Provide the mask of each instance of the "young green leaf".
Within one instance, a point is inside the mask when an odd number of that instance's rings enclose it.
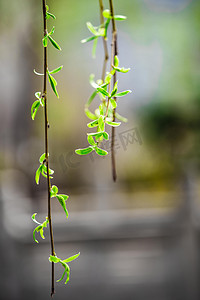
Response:
[[[40,156],[39,161],[41,164],[44,163],[44,162],[46,158],[46,153],[44,153]]]
[[[69,280],[70,273],[70,269],[68,265],[62,261],[60,261],[60,262],[65,269],[63,273],[63,274],[59,280],[56,281],[59,282],[60,281],[64,278],[65,274],[67,274],[67,278],[65,282],[66,285]]]
[[[52,88],[52,89],[57,97],[58,99],[59,97],[56,87],[57,85],[57,82],[52,75],[48,72],[48,77],[50,84]]]
[[[118,127],[121,123],[122,122],[116,122],[106,121],[107,124],[114,127]]]
[[[35,217],[36,217],[37,213],[34,213],[31,217],[34,222],[39,225],[40,225],[42,224],[38,222]]]
[[[96,89],[96,88],[100,87],[99,86],[94,80],[95,75],[94,74],[90,74],[89,78],[89,82],[92,87]]]
[[[108,18],[107,21],[106,21],[104,26],[105,30],[105,34],[104,37],[106,41],[107,39],[107,32],[108,28],[111,18]]]
[[[96,36],[98,36],[98,30],[97,32],[93,25],[89,22],[86,23],[86,24],[89,31]]]
[[[48,35],[45,35],[43,39],[42,40],[44,48],[45,47],[47,47],[48,41],[47,39]]]
[[[105,124],[104,123],[104,119],[102,115],[101,115],[98,120],[99,130],[100,131],[104,131]]]
[[[115,94],[115,97],[121,97],[127,95],[127,94],[133,92],[131,90],[128,90]]]
[[[113,109],[115,109],[117,106],[117,104],[115,100],[114,99],[110,99],[111,104]]]
[[[109,84],[111,80],[112,76],[112,74],[110,73],[108,73],[105,78],[105,83]]]
[[[118,86],[118,81],[116,81],[114,85],[113,90],[111,93],[111,97],[114,97],[117,92],[118,88],[117,84]]]
[[[55,31],[55,26],[53,26],[53,27],[49,34],[47,35],[52,35]]]
[[[123,68],[115,67],[114,68],[115,70],[122,73],[127,73],[130,69],[131,68],[127,68],[121,67]]]
[[[128,19],[127,18],[126,16],[120,15],[116,15],[115,14],[114,19],[119,21],[124,20]]]
[[[50,74],[54,74],[60,71],[63,67],[63,65],[51,71],[49,71]]]
[[[81,40],[81,43],[85,43],[93,40],[99,38],[97,36],[94,36],[84,39]]]
[[[61,48],[55,40],[49,35],[48,36],[48,37],[51,43],[56,49],[61,50]]]
[[[40,76],[44,76],[44,74],[40,73],[38,73],[34,68],[33,72],[37,75]]]
[[[79,253],[68,258],[64,260],[63,261],[63,262],[68,263],[78,258],[80,254],[80,251]]]
[[[50,255],[49,260],[51,262],[57,263],[61,261],[61,259],[56,256]]]
[[[52,17],[50,18],[56,19],[55,15],[51,14],[53,13],[46,12],[46,16],[47,18]]]
[[[110,97],[110,95],[104,88],[100,87],[98,87],[97,90],[99,92],[104,96]]]
[[[96,96],[97,95],[97,91],[95,90],[90,97],[85,105],[85,107],[89,107]]]
[[[66,215],[66,217],[67,219],[69,215],[66,207],[66,202],[64,201],[66,201],[63,196],[64,195],[59,194],[59,196],[57,193],[56,197],[60,203]]]
[[[33,121],[35,118],[35,116],[39,108],[40,104],[40,100],[37,100],[32,104],[31,109],[31,115]]]
[[[98,120],[94,120],[96,121],[93,121],[87,124],[87,125],[89,128],[93,128],[98,126]]]
[[[118,67],[119,63],[119,59],[117,55],[115,55],[114,60],[114,66],[117,67]]]
[[[89,135],[88,134],[87,139],[89,144],[93,146],[96,146],[96,144],[93,137]]]
[[[95,116],[88,108],[85,108],[85,113],[88,118],[92,120],[96,120],[97,116],[96,118],[96,114]]]
[[[108,152],[98,147],[96,147],[95,150],[96,153],[101,156],[105,156],[109,153]]]
[[[41,97],[41,92],[37,92],[36,91],[35,96],[39,101]]]
[[[40,165],[36,172],[35,177],[36,184],[39,184],[40,175],[42,171],[42,165]]]
[[[128,119],[122,116],[116,112],[115,111],[115,115],[117,119],[123,122],[127,123],[128,121]]]
[[[51,199],[52,197],[56,197],[56,196],[58,192],[58,187],[54,185],[51,187],[50,195]]]
[[[103,132],[103,137],[105,140],[109,140],[109,134],[107,132]]]
[[[86,155],[90,153],[94,150],[93,147],[89,146],[90,147],[80,149],[76,149],[75,152],[76,154],[81,155]]]
[[[110,10],[109,9],[105,9],[103,12],[103,16],[106,18],[111,18]]]
[[[69,197],[69,196],[65,194],[58,194],[66,201]]]

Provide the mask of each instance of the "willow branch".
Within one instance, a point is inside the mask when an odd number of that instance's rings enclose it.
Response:
[[[102,72],[102,76],[101,77],[102,81],[104,81],[106,72],[106,68],[109,57],[108,52],[107,41],[105,37],[102,37],[104,50],[104,60]],[[103,2],[102,0],[99,0],[100,12],[100,23],[103,24],[104,24],[103,9],[104,11]]]
[[[111,64],[111,68],[113,64],[114,66],[114,58],[117,54],[118,55],[117,36],[117,31],[114,16],[113,0],[109,0],[110,10],[111,15],[112,19],[112,51]],[[111,154],[112,172],[112,176],[114,181],[116,181],[117,177],[116,170],[116,164],[114,146],[115,148],[115,127],[112,127],[111,146]],[[113,87],[117,80],[117,76],[115,71],[113,78]],[[115,120],[115,113],[116,109],[113,109],[113,123]],[[117,100],[115,96],[115,101]]]
[[[48,121],[47,102],[47,47],[44,47],[44,81],[43,90],[44,108],[45,128],[45,154],[46,158],[47,176],[48,197],[48,216],[50,232],[51,250],[51,255],[55,255],[54,245],[53,232],[52,226],[51,211],[51,199],[50,195],[51,187],[50,177],[49,170],[49,165],[48,136],[48,131],[49,125]],[[46,36],[47,32],[46,8],[46,0],[43,0],[43,14],[44,36]],[[55,292],[54,283],[54,264],[52,261],[52,270],[51,291],[51,297],[53,296]]]

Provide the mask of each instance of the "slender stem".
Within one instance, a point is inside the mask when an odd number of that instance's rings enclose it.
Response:
[[[111,15],[112,19],[112,51],[111,66],[114,65],[114,56],[118,55],[117,36],[117,31],[114,16],[113,0],[109,0],[110,10]],[[113,181],[115,182],[117,178],[116,169],[115,150],[114,152],[115,142],[115,127],[112,127],[111,146],[111,155],[112,169],[112,173]],[[116,71],[113,77],[113,87],[117,80],[117,78]],[[113,123],[115,120],[115,113],[116,109],[113,109]],[[115,101],[117,100],[115,96]]]
[[[50,232],[51,250],[51,255],[55,255],[54,245],[53,232],[51,214],[51,199],[50,195],[51,185],[49,171],[49,164],[48,143],[48,131],[49,125],[48,121],[47,104],[47,47],[44,47],[44,83],[43,90],[44,108],[45,128],[45,154],[46,158],[47,176],[48,197],[48,216]],[[46,10],[46,0],[43,0],[43,15],[44,33],[44,37],[47,33],[47,29]],[[51,292],[51,297],[53,296],[55,292],[54,283],[54,264],[52,261],[52,271]]]
[[[101,78],[103,82],[105,78],[106,70],[107,62],[109,58],[108,51],[107,42],[105,37],[102,37],[104,50],[104,55],[105,53],[103,67],[102,72],[102,76]],[[104,11],[103,2],[102,0],[99,0],[100,12],[100,20],[101,24],[104,24],[103,9]]]

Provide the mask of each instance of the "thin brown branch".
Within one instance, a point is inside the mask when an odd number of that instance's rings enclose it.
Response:
[[[114,12],[113,1],[111,0],[109,0],[110,10],[111,15],[112,19],[112,51],[111,64],[111,68],[113,64],[114,66],[114,58],[117,54],[118,55],[117,36],[117,31],[114,16]],[[114,151],[115,145],[115,127],[112,127],[111,146],[111,155],[112,169],[112,173],[113,181],[115,182],[117,178],[116,169],[115,150]],[[117,78],[116,71],[113,77],[113,87],[117,80]],[[115,120],[115,113],[116,109],[113,109],[113,123]],[[115,101],[117,101],[116,97],[115,96]]]
[[[47,47],[44,47],[44,83],[43,90],[44,108],[45,128],[45,154],[46,158],[47,176],[48,197],[48,216],[50,232],[51,250],[51,255],[55,255],[54,245],[53,232],[51,214],[51,196],[50,198],[51,185],[49,171],[49,165],[48,136],[48,131],[49,125],[48,120],[47,99]],[[43,15],[44,33],[44,37],[47,33],[47,29],[46,10],[46,0],[43,0]],[[54,264],[52,261],[52,270],[51,291],[51,297],[53,296],[55,292],[54,283]]]
[[[102,72],[102,76],[101,77],[102,81],[104,81],[106,72],[106,68],[109,57],[108,52],[107,41],[105,37],[102,37],[104,50],[104,60]],[[104,24],[103,9],[104,11],[103,2],[102,0],[99,0],[100,12],[100,23],[103,24]]]

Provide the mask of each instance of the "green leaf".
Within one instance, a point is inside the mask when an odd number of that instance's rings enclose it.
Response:
[[[119,21],[124,20],[128,19],[127,18],[126,16],[120,15],[116,15],[115,14],[114,19]]]
[[[60,71],[63,67],[63,65],[51,71],[49,71],[50,74],[54,74]]]
[[[121,122],[116,122],[106,121],[107,124],[111,126],[116,127],[120,126]]]
[[[100,87],[99,86],[94,80],[95,75],[94,74],[90,74],[89,78],[89,82],[92,87],[96,89],[96,88]]]
[[[38,73],[34,68],[33,72],[37,75],[40,76],[44,76],[44,74],[40,73]]]
[[[115,97],[121,97],[127,95],[127,94],[133,92],[131,90],[128,90],[115,94]]]
[[[31,217],[34,222],[39,225],[40,225],[42,224],[38,222],[35,217],[36,217],[37,213],[34,213]]]
[[[109,134],[107,132],[103,132],[103,136],[105,140],[109,140]]]
[[[54,185],[51,187],[50,196],[51,197],[55,197],[57,195],[58,191],[58,187]]]
[[[35,118],[35,116],[39,108],[40,104],[40,100],[37,100],[32,104],[31,109],[31,115],[33,121]]]
[[[105,30],[105,35],[104,36],[106,41],[107,37],[107,32],[109,24],[111,19],[109,18],[108,17],[107,21],[106,21],[104,26]]]
[[[95,58],[96,56],[96,51],[98,40],[99,39],[95,39],[93,43],[92,53],[92,57]]]
[[[40,174],[42,171],[42,165],[40,165],[36,172],[35,177],[36,184],[39,184]]]
[[[89,107],[96,96],[97,95],[97,91],[95,90],[90,97],[85,105],[87,107]]]
[[[95,116],[88,108],[85,108],[85,113],[88,118],[94,120],[96,120],[97,116],[96,118],[96,114]]]
[[[62,195],[60,194],[58,195],[57,193],[56,197],[60,203],[66,215],[66,217],[67,219],[69,215],[66,207],[66,202],[64,201],[66,201]]]
[[[46,10],[48,13],[49,9],[49,6],[47,4],[46,6]]]
[[[93,146],[96,146],[96,144],[92,136],[88,135],[87,138],[89,144]]]
[[[54,25],[51,31],[48,35],[52,35],[55,31],[55,27]]]
[[[62,196],[65,201],[69,198],[69,196],[65,194],[60,194],[58,195]]]
[[[117,104],[115,100],[114,99],[110,99],[111,104],[113,109],[115,109],[117,106]]]
[[[41,92],[36,92],[35,95],[36,98],[40,100],[41,98]]]
[[[128,119],[122,116],[116,112],[115,111],[115,115],[117,119],[123,122],[127,123],[128,121]]]
[[[43,230],[46,226],[47,228],[47,225],[49,222],[47,217],[46,216],[46,220],[41,224],[37,222],[35,219],[35,222],[33,218],[32,218],[34,222],[38,223],[36,224],[40,224],[40,225],[35,228],[33,232],[33,238],[36,243],[39,243],[35,237],[35,233],[38,232],[39,232],[42,239],[45,239]]]
[[[39,243],[35,236],[36,231],[36,227],[33,232],[33,238],[36,243]]]
[[[118,85],[117,87],[118,83],[118,81],[116,81],[114,85],[113,90],[111,93],[111,97],[114,97],[118,89]]]
[[[105,9],[103,12],[103,16],[106,18],[111,18],[110,10],[109,9]]]
[[[104,131],[105,124],[104,123],[104,119],[102,115],[101,115],[98,120],[99,129],[100,131]]]
[[[114,66],[117,67],[118,67],[119,63],[119,59],[117,55],[115,55],[114,60]]]
[[[67,274],[67,278],[65,282],[66,285],[69,280],[70,273],[70,269],[68,265],[67,264],[62,262],[61,260],[60,262],[63,266],[65,269],[61,278],[58,280],[56,281],[58,282],[62,280],[64,278],[65,274]]]
[[[57,263],[60,262],[61,259],[56,256],[50,255],[49,260],[51,262]]]
[[[41,164],[46,160],[46,153],[44,153],[40,156],[39,161]]]
[[[52,37],[48,35],[48,37],[51,43],[56,49],[61,50],[61,48],[58,44]]]
[[[51,14],[53,13],[46,12],[46,16],[50,17],[54,19],[56,19],[55,15]]]
[[[64,260],[63,261],[63,262],[68,263],[78,258],[80,254],[80,251],[79,253],[68,258]]]
[[[96,147],[95,150],[96,153],[101,156],[105,156],[109,153],[108,152],[98,147]]]
[[[115,70],[122,73],[127,73],[130,69],[131,68],[127,68],[121,67],[123,68],[115,67],[114,68]]]
[[[108,84],[110,83],[112,76],[112,74],[110,73],[108,73],[105,78],[105,83]]]
[[[99,92],[104,96],[110,97],[110,95],[104,88],[98,87],[97,90]]]
[[[94,150],[93,147],[89,146],[90,147],[80,149],[76,149],[75,152],[76,154],[81,155],[86,155],[90,153]]]
[[[57,85],[57,82],[52,75],[48,72],[48,78],[51,85],[52,89],[57,97],[58,99],[59,97],[56,87]]]
[[[46,48],[48,43],[47,36],[49,35],[46,34],[42,40],[44,48],[45,46]]]
[[[93,37],[89,37],[85,39],[81,40],[81,43],[85,43],[93,40],[99,38],[96,36],[91,36]]]
[[[89,31],[96,36],[98,36],[99,32],[98,34],[98,30],[97,32],[93,25],[89,22],[86,23],[86,24]]]
[[[87,125],[89,128],[93,128],[98,126],[98,120],[94,120],[96,121],[93,121],[87,124]]]

